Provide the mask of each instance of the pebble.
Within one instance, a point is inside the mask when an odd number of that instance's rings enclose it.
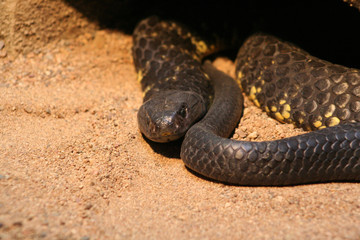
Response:
[[[51,76],[53,72],[54,71],[48,70],[46,70],[45,73],[46,76]]]
[[[5,49],[1,49],[3,50],[0,50],[0,58],[5,58],[7,55],[7,51]]]
[[[280,196],[276,196],[275,198],[274,196],[274,201],[281,203],[284,202],[285,198],[284,200],[284,197]]]
[[[2,40],[0,40],[0,50],[2,50],[4,48],[5,44],[6,43]]]
[[[13,223],[13,226],[20,227],[24,226],[22,225],[24,224],[20,221],[17,221]]]
[[[238,139],[245,139],[247,137],[247,133],[246,132],[239,129],[236,131],[237,136],[238,134]]]
[[[90,240],[90,237],[88,236],[84,236],[79,239],[83,240]]]
[[[258,137],[258,133],[255,131],[256,132],[251,132],[248,136],[249,139],[252,140],[256,139]]]
[[[27,106],[23,108],[25,109],[23,110],[27,113],[29,113],[29,114],[33,112],[34,111],[30,108],[32,107]]]
[[[85,210],[88,210],[92,208],[94,206],[92,204],[88,204],[85,206]]]
[[[44,57],[48,60],[52,61],[54,59],[54,55],[50,53],[46,53]]]

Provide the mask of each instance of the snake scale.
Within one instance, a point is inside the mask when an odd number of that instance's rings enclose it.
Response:
[[[290,43],[282,41],[274,36],[259,34],[251,35],[241,47],[236,58],[236,82],[225,74],[217,70],[208,62],[202,63],[203,58],[217,49],[216,42],[206,42],[179,23],[172,21],[163,21],[156,17],[149,17],[138,24],[133,35],[134,42],[133,49],[134,62],[144,93],[144,102],[138,113],[138,122],[140,130],[147,138],[159,142],[165,142],[177,139],[185,135],[181,149],[181,157],[187,167],[202,175],[215,180],[232,184],[276,186],[335,181],[360,181],[360,122],[360,92],[360,71],[331,63],[317,58]],[[282,122],[292,123],[307,130],[316,130],[302,135],[273,141],[256,142],[238,141],[227,139],[240,119],[243,101],[239,86],[255,104],[263,109],[271,116]]]

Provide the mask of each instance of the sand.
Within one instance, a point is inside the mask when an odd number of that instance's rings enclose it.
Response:
[[[114,31],[97,30],[94,34],[82,34],[76,38],[58,41],[15,58],[7,57],[0,58],[0,239],[220,239],[360,239],[360,183],[338,183],[316,184],[287,187],[250,187],[225,185],[202,178],[187,170],[179,157],[179,144],[152,144],[144,139],[137,129],[136,114],[143,100],[140,85],[137,81],[131,55],[132,36]],[[247,101],[242,122],[235,134],[235,138],[251,140],[273,139],[301,133],[289,125],[280,124],[269,118]],[[217,58],[213,64],[233,76],[234,63],[226,58]]]

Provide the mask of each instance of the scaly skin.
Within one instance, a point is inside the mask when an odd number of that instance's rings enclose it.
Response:
[[[140,23],[134,33],[134,62],[145,94],[144,104],[140,109],[138,116],[140,130],[147,136],[161,142],[174,139],[169,131],[184,122],[189,115],[195,102],[203,102],[206,109],[210,103],[211,84],[215,92],[215,98],[207,114],[203,119],[188,130],[182,144],[181,157],[186,166],[203,175],[216,180],[234,184],[249,185],[288,185],[318,182],[341,181],[360,181],[360,123],[347,123],[360,120],[360,77],[359,70],[337,65],[321,60],[294,46],[271,36],[258,34],[250,37],[240,49],[236,64],[236,76],[241,87],[257,105],[282,122],[291,122],[306,129],[321,129],[304,135],[268,142],[245,142],[226,139],[236,125],[241,114],[242,104],[241,94],[235,82],[227,76],[211,67],[207,62],[202,68],[201,61],[204,56],[215,49],[214,44],[208,44],[179,24],[169,21],[161,21],[156,18],[149,18]],[[181,101],[172,111],[167,103]],[[174,98],[170,91],[183,91]],[[157,113],[154,121],[147,117],[153,113]],[[159,98],[166,99],[164,105],[160,104]],[[158,115],[165,116],[164,120],[159,120]],[[195,107],[196,112],[205,107]],[[200,112],[192,122],[197,122]],[[165,107],[166,112],[158,114]],[[170,118],[176,121],[170,124]],[[161,135],[153,137],[153,133]],[[148,133],[148,128],[154,131]]]
[[[293,137],[274,141],[256,142],[239,141],[227,139],[232,130],[235,126],[239,117],[236,113],[241,111],[242,100],[236,89],[236,84],[231,78],[213,68],[210,64],[205,65],[206,71],[214,82],[215,92],[214,103],[203,120],[196,124],[187,132],[181,148],[181,157],[187,167],[207,177],[223,182],[242,185],[265,186],[279,186],[320,182],[341,181],[360,181],[360,123],[350,123],[324,129]]]
[[[312,56],[303,50],[287,42],[283,42],[272,36],[257,34],[247,39],[239,51],[236,61],[236,75],[242,89],[256,105],[264,110],[272,117],[281,122],[293,123],[306,130],[316,130],[346,122],[360,122],[360,73],[359,69],[348,68],[325,61]]]

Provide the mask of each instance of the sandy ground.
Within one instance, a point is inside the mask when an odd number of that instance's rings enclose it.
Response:
[[[0,58],[0,239],[190,239],[360,239],[360,183],[337,183],[306,185],[289,187],[253,187],[231,186],[205,180],[187,170],[179,157],[179,146],[175,144],[166,145],[152,144],[144,140],[137,128],[136,115],[142,100],[142,95],[132,62],[131,53],[131,36],[109,31],[98,31],[94,34],[85,34],[71,40],[64,40],[13,59],[8,57]],[[234,138],[256,140],[277,138],[300,133],[291,126],[276,123],[247,102],[242,123],[235,134]],[[219,58],[214,64],[231,75],[234,71],[234,65],[230,60]]]

